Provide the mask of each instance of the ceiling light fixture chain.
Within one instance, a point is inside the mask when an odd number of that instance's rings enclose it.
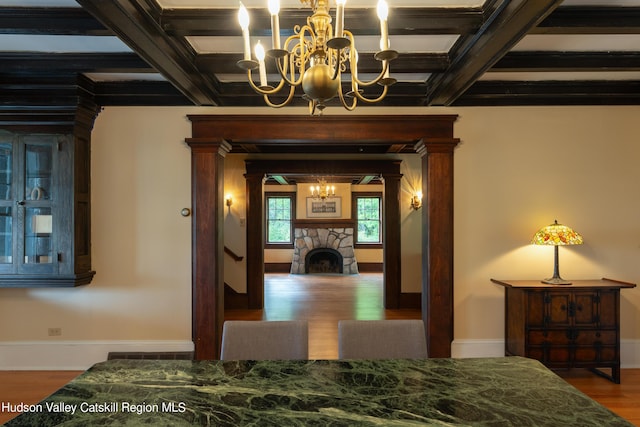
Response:
[[[345,0],[337,0],[336,21],[335,33],[327,0],[301,0],[302,4],[307,4],[313,9],[313,14],[307,18],[307,24],[302,26],[294,26],[292,35],[287,38],[282,46],[280,42],[279,12],[280,8],[279,0],[269,0],[269,11],[271,15],[272,39],[272,49],[265,52],[259,40],[254,52],[256,60],[251,57],[249,37],[249,13],[241,2],[238,16],[244,40],[244,55],[242,60],[238,61],[238,66],[247,71],[248,81],[253,90],[262,95],[266,104],[271,107],[280,108],[290,104],[294,97],[296,88],[301,85],[304,93],[303,98],[309,102],[310,115],[323,111],[327,102],[337,96],[344,108],[350,111],[355,109],[358,101],[370,104],[379,102],[386,97],[389,87],[397,81],[389,75],[389,62],[397,58],[398,52],[390,49],[387,23],[388,7],[385,0],[378,0],[378,12],[381,28],[380,50],[373,57],[382,64],[380,73],[372,81],[361,81],[358,76],[358,55],[353,34],[344,28],[344,12]],[[280,81],[275,87],[268,84],[265,61],[267,56],[275,62]],[[368,87],[377,84],[383,87],[381,95],[373,98],[366,97],[361,87]],[[286,84],[290,87],[289,93],[284,101],[277,103],[272,102],[269,97],[278,94]],[[343,76],[350,70],[351,90],[344,95],[342,86]],[[257,68],[259,72],[259,86],[253,80],[253,72]]]

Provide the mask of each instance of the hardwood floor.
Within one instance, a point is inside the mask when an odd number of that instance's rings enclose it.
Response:
[[[382,302],[382,279],[380,274],[364,273],[356,276],[291,276],[287,274],[270,274],[265,277],[265,310],[233,310],[226,313],[226,319],[273,320],[305,319],[309,321],[310,358],[321,359],[337,359],[337,321],[343,319],[387,319],[420,318],[421,314],[416,310],[384,310]],[[586,370],[577,369],[569,371],[559,371],[559,375],[581,391],[631,422],[640,427],[640,369],[622,369],[622,384],[615,384]],[[0,403],[20,403],[31,404],[36,403],[78,375],[78,371],[0,371]],[[17,415],[0,411],[0,425]]]
[[[259,320],[309,320],[309,358],[314,359],[338,359],[337,337],[338,320],[355,319],[369,320],[402,318],[407,319],[421,319],[421,310],[385,310],[383,304],[382,274],[374,273],[363,273],[356,276],[350,275],[307,275],[269,274],[265,275],[264,310],[228,310],[225,314],[226,320]]]

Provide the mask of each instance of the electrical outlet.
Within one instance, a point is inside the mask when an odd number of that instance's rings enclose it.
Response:
[[[62,336],[62,328],[48,328],[48,336]]]

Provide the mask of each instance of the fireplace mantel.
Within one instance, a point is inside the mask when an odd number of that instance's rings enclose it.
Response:
[[[351,219],[339,219],[323,218],[321,219],[297,219],[293,221],[293,227],[296,228],[355,228],[355,222]]]

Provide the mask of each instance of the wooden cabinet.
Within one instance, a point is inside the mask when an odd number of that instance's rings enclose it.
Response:
[[[88,144],[71,135],[57,134],[28,134],[1,132],[0,137],[0,287],[50,287],[73,286],[89,283],[94,275],[90,263],[90,250],[89,173]]]
[[[505,301],[505,355],[515,355],[537,359],[550,368],[566,368],[579,367],[595,369],[600,368],[611,368],[611,376],[599,370],[595,371],[619,384],[620,380],[620,338],[619,334],[620,302],[620,289],[633,288],[634,284],[607,279],[597,280],[577,280],[571,285],[549,285],[530,280],[493,280],[492,281],[506,288]]]

